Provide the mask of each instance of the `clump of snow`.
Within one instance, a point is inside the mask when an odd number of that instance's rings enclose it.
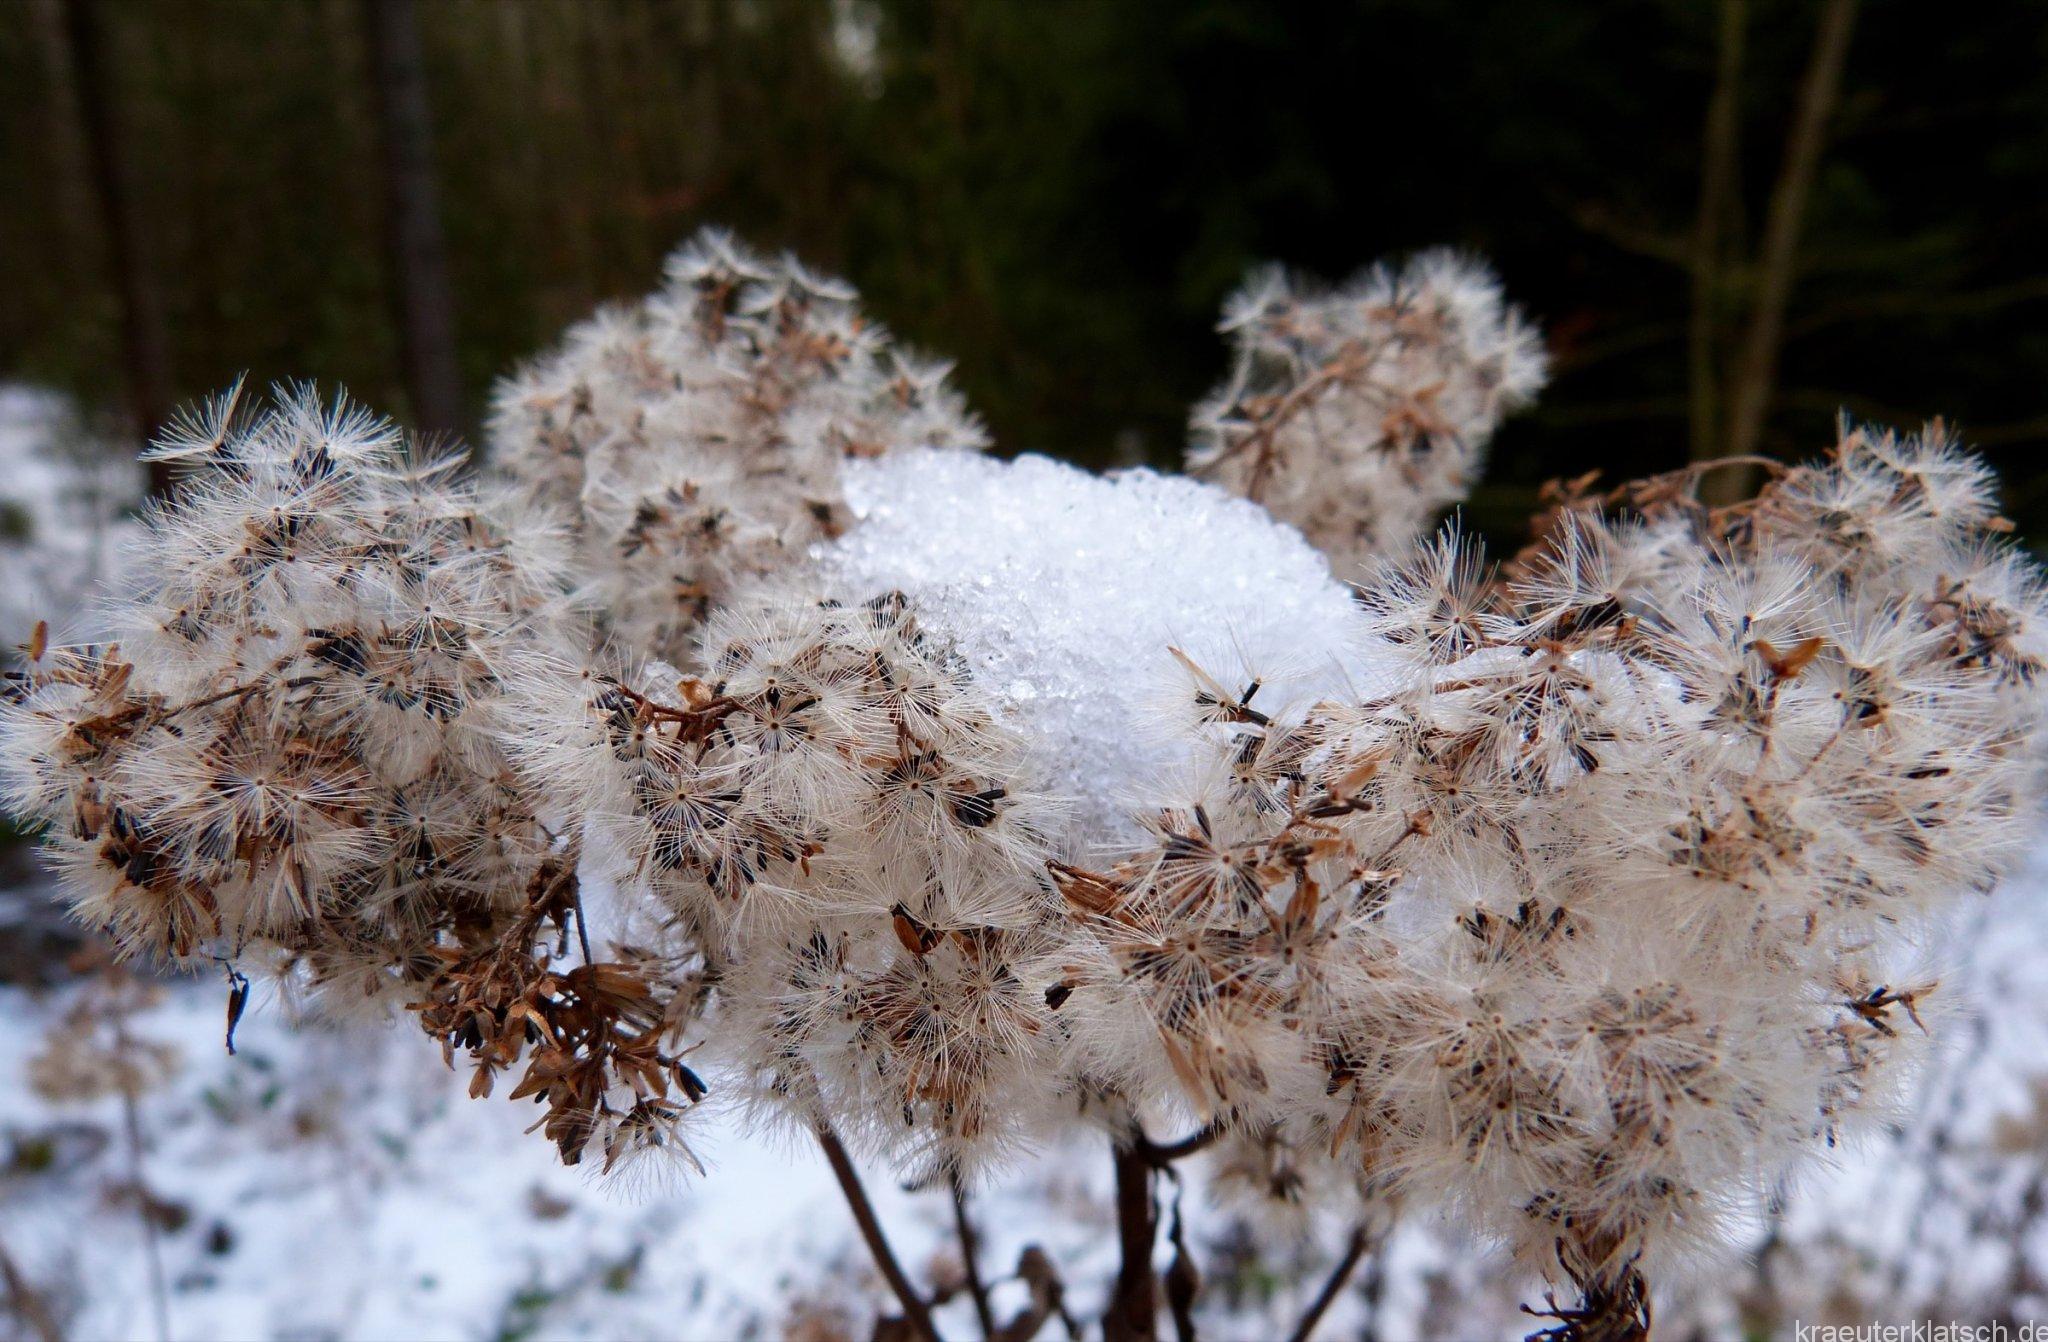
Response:
[[[1265,683],[1255,705],[1270,713],[1373,684],[1380,664],[1349,593],[1300,534],[1255,505],[1200,482],[1139,469],[1101,477],[1037,455],[1010,461],[927,451],[847,463],[843,480],[857,526],[813,550],[828,595],[854,601],[893,589],[909,595],[927,625],[953,638],[979,684],[1036,744],[1035,783],[1071,805],[1068,840],[1085,845],[1127,837],[1132,800],[1186,765],[1195,745],[1190,733],[1163,729],[1161,707],[1189,682],[1169,651],[1178,646],[1235,694],[1256,676]]]

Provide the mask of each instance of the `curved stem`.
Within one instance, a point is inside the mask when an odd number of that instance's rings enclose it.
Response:
[[[1299,1320],[1291,1335],[1291,1342],[1307,1342],[1323,1316],[1337,1297],[1365,1254],[1370,1242],[1364,1227],[1356,1227],[1352,1232],[1345,1252],[1330,1274],[1315,1299]]]
[[[1177,1160],[1207,1148],[1220,1138],[1224,1130],[1220,1124],[1213,1122],[1186,1137],[1167,1143],[1153,1143],[1140,1131],[1135,1134],[1134,1143],[1138,1151],[1156,1168],[1164,1168]]]
[[[814,1131],[853,1214],[861,1234],[878,1268],[897,1297],[912,1331],[924,1342],[941,1342],[926,1303],[903,1270],[888,1242],[850,1157],[837,1135],[827,1126],[819,1124]]]

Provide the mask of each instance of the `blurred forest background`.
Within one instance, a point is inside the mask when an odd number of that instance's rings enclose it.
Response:
[[[1217,305],[1254,262],[1272,259],[1335,278],[1374,258],[1442,242],[1484,252],[1549,334],[1557,377],[1538,409],[1504,430],[1471,520],[1507,541],[1545,478],[1596,468],[1629,475],[1744,449],[1799,456],[1827,446],[1836,410],[1905,426],[1944,414],[2000,464],[2022,532],[2048,536],[2048,278],[2048,6],[2007,0],[1958,9],[1896,0],[1370,0],[1293,6],[1236,0],[3,0],[0,20],[0,379],[56,385],[129,427],[233,377],[317,376],[425,427],[474,430],[494,378],[602,301],[649,289],[666,249],[707,221],[851,277],[881,320],[950,359],[1004,452],[1043,451],[1093,464],[1177,461],[1188,407],[1222,372]]]

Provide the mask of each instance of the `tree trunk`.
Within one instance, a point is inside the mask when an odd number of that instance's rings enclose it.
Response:
[[[170,412],[173,393],[161,298],[145,255],[128,188],[124,142],[116,108],[99,0],[64,0],[65,31],[81,126],[86,144],[88,167],[121,311],[123,363],[130,411],[138,438],[146,442],[155,436]],[[151,492],[161,494],[170,486],[167,463],[152,463],[149,481]]]
[[[415,0],[362,0],[385,182],[385,224],[390,295],[398,330],[413,420],[423,430],[452,434],[466,427],[454,335],[454,310],[434,167],[432,131]]]
[[[1747,334],[1730,380],[1724,456],[1741,457],[1757,453],[1774,391],[1787,306],[1796,274],[1798,250],[1808,196],[1818,167],[1828,122],[1835,108],[1858,0],[1827,0],[1819,20],[1813,50],[1803,79],[1781,166],[1769,204]],[[1730,472],[1721,472],[1721,486],[1728,490],[1744,482],[1728,480]]]
[[[1689,330],[1689,393],[1691,417],[1691,459],[1702,462],[1721,454],[1719,383],[1723,354],[1721,328],[1726,301],[1724,268],[1730,251],[1729,225],[1736,211],[1735,189],[1739,174],[1740,96],[1748,0],[1721,0],[1715,81],[1705,120],[1698,213],[1692,247],[1692,285]]]

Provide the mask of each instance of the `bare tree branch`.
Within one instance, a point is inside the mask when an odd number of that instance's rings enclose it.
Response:
[[[389,281],[415,421],[426,430],[452,434],[464,428],[461,384],[455,348],[454,309],[432,151],[433,139],[416,0],[362,0],[384,164]]]
[[[1692,247],[1689,239],[1682,233],[1662,231],[1654,226],[1625,218],[1600,202],[1566,202],[1565,209],[1581,228],[1624,252],[1688,269],[1692,263]]]
[[[120,102],[114,87],[100,0],[65,0],[65,27],[93,185],[120,307],[123,354],[130,406],[140,440],[151,440],[170,414],[173,391],[161,296],[145,251],[142,229],[133,210],[122,125],[115,112]],[[169,463],[155,460],[148,466],[150,492],[160,496],[168,492],[171,480]]]

